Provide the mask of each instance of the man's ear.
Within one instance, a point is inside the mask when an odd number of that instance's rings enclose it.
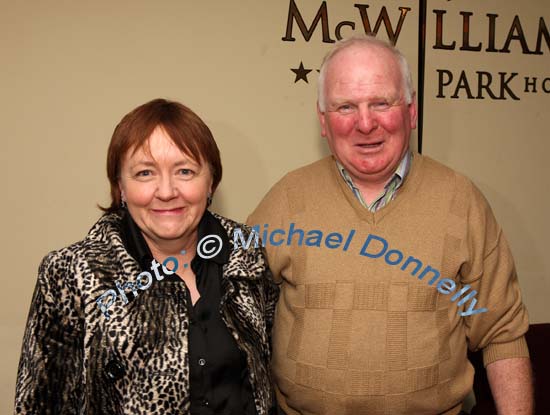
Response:
[[[416,93],[412,93],[412,99],[408,109],[409,113],[410,121],[410,127],[411,129],[415,129],[417,125],[417,108],[416,97]]]
[[[326,137],[326,127],[325,112],[320,110],[319,102],[317,102],[317,113],[319,120],[321,128],[321,135],[324,137]]]

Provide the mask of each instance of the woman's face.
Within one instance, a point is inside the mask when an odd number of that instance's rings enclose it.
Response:
[[[183,243],[196,238],[198,225],[206,207],[207,199],[212,187],[212,175],[207,163],[203,162],[202,166],[180,150],[161,127],[156,127],[149,139],[150,154],[142,147],[132,154],[133,148],[127,152],[122,162],[119,184],[123,200],[127,202],[128,209],[132,217],[144,234],[145,238],[157,247],[168,242]]]

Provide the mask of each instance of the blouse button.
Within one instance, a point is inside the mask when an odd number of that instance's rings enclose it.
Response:
[[[206,362],[207,361],[203,358],[201,358],[198,360],[198,364],[201,366],[205,366]]]

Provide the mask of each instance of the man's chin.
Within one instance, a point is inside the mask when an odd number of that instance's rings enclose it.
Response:
[[[354,163],[350,166],[354,169],[352,171],[359,175],[372,176],[376,176],[384,173],[385,171],[390,170],[390,164],[386,162],[363,162],[361,163]]]
[[[383,166],[372,166],[364,167],[366,166],[355,167],[350,173],[354,179],[354,177],[359,180],[369,182],[369,181],[376,182],[384,181],[389,180],[392,176],[396,168],[391,168],[388,164]]]

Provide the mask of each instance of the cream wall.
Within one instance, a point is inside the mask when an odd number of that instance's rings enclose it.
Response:
[[[0,413],[13,412],[14,385],[23,331],[39,263],[45,254],[82,238],[101,214],[94,204],[108,202],[108,184],[105,173],[106,149],[116,123],[132,108],[158,96],[181,101],[198,113],[211,128],[222,153],[224,177],[215,198],[214,211],[243,221],[270,186],[288,171],[328,154],[317,124],[315,109],[315,70],[330,44],[322,43],[321,24],[307,42],[294,22],[294,42],[284,41],[290,0],[262,1],[134,1],[102,2],[3,2],[0,17],[1,89],[0,117],[4,138],[0,164],[5,185],[0,244],[4,267],[0,306],[2,369],[0,377]],[[434,98],[433,81],[427,81],[424,152],[471,176],[486,194],[506,232],[517,259],[522,286],[534,321],[550,321],[550,313],[544,306],[544,295],[550,293],[549,263],[542,253],[548,239],[548,196],[540,193],[549,172],[542,157],[550,147],[544,140],[543,120],[548,114],[548,95],[538,95],[514,104],[494,102],[448,101]],[[335,39],[335,28],[340,21],[354,21],[357,34],[363,31],[359,10],[354,4],[366,4],[372,25],[385,5],[395,28],[402,7],[412,8],[405,17],[398,44],[410,61],[415,80],[417,60],[418,2],[387,0],[366,1],[329,0],[326,4],[330,38]],[[505,64],[483,55],[428,53],[427,76],[442,65],[459,65],[471,60],[484,67]],[[543,56],[519,62],[518,54],[510,54],[505,71],[517,65],[529,65],[529,73],[548,73],[548,49]],[[549,7],[543,0],[530,0],[520,13],[532,19],[544,15],[550,23]],[[323,2],[315,0],[295,0],[308,28]],[[295,80],[293,69],[301,62],[312,71],[308,76],[309,83]],[[473,2],[429,2],[429,11],[434,3],[445,9],[472,7]],[[507,0],[486,5],[492,10],[517,9],[517,3]],[[343,36],[353,33],[349,26],[342,28]]]
[[[540,17],[544,18],[547,27],[550,31],[550,2],[541,0],[522,2],[494,0],[480,2],[475,0],[452,1],[431,0],[428,7],[425,105],[425,123],[423,152],[464,173],[473,179],[489,201],[511,245],[525,302],[528,308],[531,322],[550,322],[550,309],[547,298],[550,293],[550,257],[547,252],[550,232],[550,198],[548,182],[550,175],[548,128],[550,116],[550,46],[543,39],[540,50],[544,54],[523,54],[521,40],[512,40],[509,46],[510,53],[485,52],[489,46],[489,14],[495,14],[495,49],[503,49],[515,17],[518,16],[528,51],[535,52]],[[500,97],[500,72],[505,73],[504,80],[511,78],[501,100],[493,100],[485,89],[481,94],[485,99],[468,99],[465,87],[459,90],[455,99],[449,98],[454,94],[461,72],[465,72],[473,97],[478,97],[478,71],[491,73],[493,80],[491,87],[494,95]],[[443,23],[443,44],[451,44],[456,41],[455,50],[434,49],[436,34],[436,14],[432,10],[446,10]],[[459,11],[471,12],[469,27],[471,47],[481,43],[481,52],[458,50],[462,44],[463,18]],[[439,98],[439,79],[437,68],[452,71],[454,80],[441,91],[445,98]],[[537,78],[537,93],[525,92],[525,77]],[[547,80],[545,93],[541,82]],[[513,34],[519,37],[517,28]]]

